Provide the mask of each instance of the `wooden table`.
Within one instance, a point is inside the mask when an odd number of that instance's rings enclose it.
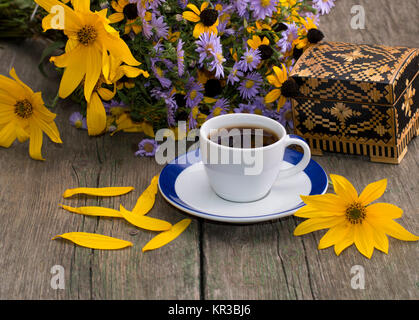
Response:
[[[118,134],[114,136],[88,137],[86,132],[75,129],[69,125],[68,117],[78,108],[70,101],[61,101],[55,111],[58,115],[57,122],[64,143],[60,146],[44,140],[43,155],[48,159],[44,162],[30,160],[28,153],[28,144],[15,143],[10,149],[0,149],[0,299],[419,299],[418,254],[419,243],[403,242],[391,238],[388,256],[375,250],[371,260],[365,259],[352,245],[337,258],[332,249],[317,250],[318,242],[325,230],[299,237],[293,236],[293,230],[302,219],[291,217],[259,224],[237,226],[210,222],[195,218],[187,231],[169,245],[154,251],[142,253],[141,249],[156,233],[141,231],[133,236],[134,227],[120,219],[86,217],[66,212],[58,207],[59,202],[74,206],[95,205],[117,208],[121,202],[126,208],[132,208],[138,196],[147,186],[151,178],[162,169],[153,159],[133,157],[136,146],[141,139],[141,134]],[[419,25],[415,23],[419,9],[419,1],[372,1],[338,0],[330,15],[322,17],[321,28],[329,40],[335,40],[419,47]],[[409,144],[409,151],[400,165],[376,164],[359,157],[328,154],[323,157],[314,157],[328,172],[346,176],[360,192],[371,181],[388,178],[388,188],[381,201],[396,204],[405,210],[399,222],[411,232],[419,234],[418,166],[419,140],[415,139]],[[2,43],[0,50],[0,74],[7,74],[13,65],[19,76],[36,91],[43,91],[45,100],[51,100],[57,89],[58,77],[44,78],[37,69],[42,47],[39,41],[31,40],[20,44]],[[72,231],[94,232],[133,241],[133,247],[118,251],[102,251],[83,248],[64,241],[50,241],[54,235]],[[99,187],[113,185],[132,185],[137,189],[126,196],[108,199],[80,197],[64,201],[60,195],[67,188],[81,186]],[[174,223],[188,216],[166,203],[159,194],[150,215]],[[352,30],[350,26],[352,4],[363,4],[366,14],[366,30]],[[65,290],[51,288],[51,268],[55,265],[63,265],[65,277]],[[351,289],[351,267],[361,265],[365,271],[365,289]]]

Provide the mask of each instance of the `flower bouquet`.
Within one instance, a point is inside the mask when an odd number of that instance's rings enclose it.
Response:
[[[287,127],[292,128],[289,97],[293,95],[297,89],[295,82],[287,77],[296,60],[308,46],[321,40],[324,36],[317,27],[320,14],[328,13],[335,0],[220,0],[216,1],[186,0],[118,0],[112,1],[62,0],[34,0],[44,10],[39,10],[31,16],[42,20],[42,29],[54,42],[50,48],[62,50],[62,54],[52,56],[50,60],[62,74],[59,90],[56,99],[70,97],[80,105],[80,111],[71,115],[70,120],[75,127],[87,129],[89,135],[99,135],[108,132],[114,134],[119,131],[142,132],[152,138],[157,129],[170,128],[178,139],[178,121],[185,121],[187,130],[198,128],[206,120],[224,113],[241,112],[261,114],[279,121]],[[142,152],[141,155],[150,155],[154,152]]]

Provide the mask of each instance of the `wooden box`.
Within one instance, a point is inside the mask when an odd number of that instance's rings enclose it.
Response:
[[[419,79],[418,72],[419,50],[405,47],[388,47],[376,45],[359,45],[335,42],[322,42],[306,49],[292,70],[291,75],[299,85],[299,94],[292,99],[295,133],[305,138],[309,144],[314,155],[322,155],[323,151],[336,152],[369,156],[371,161],[399,164],[406,153],[409,140],[418,135]]]

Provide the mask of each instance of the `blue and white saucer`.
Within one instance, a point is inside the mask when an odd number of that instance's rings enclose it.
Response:
[[[206,219],[231,223],[252,223],[281,218],[292,214],[304,205],[299,195],[311,195],[324,194],[328,186],[328,181],[326,173],[318,163],[312,160],[304,171],[288,178],[281,179],[276,182],[267,196],[255,202],[245,203],[230,202],[217,196],[210,186],[199,153],[199,148],[177,158],[164,167],[159,178],[159,189],[164,198],[175,207],[187,213]],[[301,153],[291,149],[286,149],[283,165],[285,169],[298,163],[302,157]]]

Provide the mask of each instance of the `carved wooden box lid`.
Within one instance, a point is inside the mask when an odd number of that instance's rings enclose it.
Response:
[[[291,75],[300,85],[300,96],[308,98],[364,103],[380,105],[393,105],[411,83],[418,73],[419,53],[418,49],[402,47],[389,47],[377,45],[361,45],[337,42],[321,42],[306,49],[292,70]]]

